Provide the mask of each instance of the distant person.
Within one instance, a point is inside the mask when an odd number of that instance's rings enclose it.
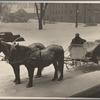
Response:
[[[71,44],[84,44],[82,43],[86,42],[86,40],[81,38],[78,32],[77,34],[76,32],[75,37],[74,39],[73,37]]]

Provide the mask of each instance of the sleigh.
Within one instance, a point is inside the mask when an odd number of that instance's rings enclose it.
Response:
[[[64,63],[65,63],[67,68],[69,69],[69,65],[74,67],[79,66],[81,66],[88,63],[89,61],[87,57],[85,56],[87,53],[87,49],[81,44],[72,44],[74,45],[70,45],[68,49],[69,54],[66,58],[65,56]]]

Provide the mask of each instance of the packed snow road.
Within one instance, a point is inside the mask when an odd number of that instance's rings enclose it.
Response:
[[[64,80],[60,82],[57,81],[53,82],[51,80],[53,76],[54,72],[53,64],[43,70],[43,74],[42,78],[34,79],[34,86],[31,88],[27,89],[26,86],[28,82],[28,74],[26,69],[23,64],[20,67],[21,84],[17,85],[13,82],[14,78],[14,75],[13,70],[9,64],[10,63],[4,62],[6,61],[1,61],[0,64],[0,97],[67,97],[84,90],[93,86],[100,83],[99,77],[97,76],[100,76],[100,72],[98,71],[93,72],[89,73],[85,73],[81,70],[74,70],[74,69],[70,67],[69,71],[65,66],[64,69]],[[100,27],[99,25],[95,27],[83,27],[83,24],[79,24],[79,28],[75,28],[75,24],[73,23],[63,23],[47,24],[45,25],[43,30],[38,30],[38,21],[36,20],[32,20],[28,23],[1,23],[0,26],[0,31],[3,32],[8,31],[13,33],[14,34],[20,34],[23,38],[24,36],[25,40],[24,42],[20,42],[19,44],[24,45],[29,45],[33,43],[39,42],[44,44],[46,46],[53,44],[58,44],[63,46],[64,50],[66,50],[70,44],[70,43],[76,32],[80,33],[80,36],[88,41],[95,41],[95,40],[100,38]],[[36,75],[36,71],[35,69],[35,73]]]

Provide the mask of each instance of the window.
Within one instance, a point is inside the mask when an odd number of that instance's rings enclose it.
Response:
[[[58,3],[55,5],[57,9],[58,6]]]
[[[60,19],[63,20],[63,16],[61,16]]]
[[[62,9],[62,13],[63,15],[63,11]]]
[[[54,14],[54,11],[52,11],[52,14]]]
[[[65,4],[65,8],[67,8],[67,4]]]
[[[95,9],[95,13],[99,13],[99,9]]]
[[[50,9],[51,7],[50,3],[49,5],[48,5]]]
[[[56,8],[56,6],[58,5],[54,4],[54,8]]]
[[[57,14],[57,10],[55,10],[55,14]]]
[[[73,7],[76,5],[73,3],[72,6]]]
[[[67,11],[65,9],[65,14],[67,14]]]
[[[50,15],[52,13],[50,9]]]
[[[74,18],[73,16],[70,16],[69,19],[70,20],[72,21]]]
[[[89,4],[90,8],[92,5],[93,4]]]
[[[78,18],[80,21],[82,19],[80,15]]]
[[[57,19],[59,19],[59,16],[57,16]]]
[[[60,10],[58,10],[58,14],[60,14]]]
[[[62,8],[64,8],[64,4],[62,4]]]
[[[70,14],[74,13],[73,12],[73,10],[70,10]]]

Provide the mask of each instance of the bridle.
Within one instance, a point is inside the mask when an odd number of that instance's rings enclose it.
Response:
[[[1,55],[0,55],[0,57],[5,57]]]
[[[2,60],[1,58],[0,63],[2,61],[8,61],[9,57],[5,58],[7,57],[0,55],[0,57],[2,57]],[[16,41],[21,37],[19,37],[13,41],[13,44],[16,44]]]

